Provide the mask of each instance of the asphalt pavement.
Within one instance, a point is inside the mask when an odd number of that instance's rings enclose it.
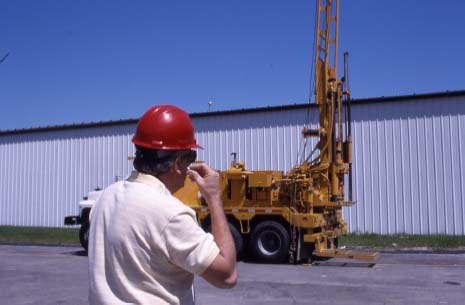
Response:
[[[334,259],[317,262],[311,265],[273,265],[239,262],[238,267],[239,280],[236,287],[229,290],[216,289],[198,277],[195,282],[197,305],[235,304],[253,305],[264,304],[355,304],[359,305],[370,304],[442,304],[465,305],[465,253],[440,253],[419,251],[414,253],[408,251],[382,253],[380,258],[373,264],[361,261]],[[87,304],[87,257],[81,249],[76,247],[23,246],[13,245],[0,245],[0,303],[8,305],[38,305],[57,304],[70,305]]]

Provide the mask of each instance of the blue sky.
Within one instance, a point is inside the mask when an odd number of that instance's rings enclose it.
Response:
[[[176,104],[190,113],[208,111],[208,101],[213,101],[211,111],[301,103],[308,102],[314,34],[315,0],[297,0],[175,1],[73,1],[69,0],[41,1],[18,1],[0,1],[0,59],[9,52],[9,56],[0,65],[0,130],[5,130],[89,122],[137,118],[151,105],[165,103]],[[376,0],[341,0],[340,11],[339,53],[350,52],[350,84],[354,98],[404,95],[465,89],[465,1],[457,0]]]

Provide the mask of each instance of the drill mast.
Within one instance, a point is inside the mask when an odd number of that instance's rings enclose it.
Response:
[[[346,134],[345,140],[342,129],[343,96],[348,96],[348,91],[343,90],[343,82],[337,78],[338,25],[339,0],[317,0],[317,21],[315,51],[315,98],[319,113],[319,129],[303,129],[303,137],[315,136],[320,138],[316,146],[320,154],[312,160],[308,160],[300,167],[307,167],[314,180],[314,186],[318,188],[323,196],[323,201],[344,204],[344,175],[349,173],[351,158],[351,142],[350,135]]]

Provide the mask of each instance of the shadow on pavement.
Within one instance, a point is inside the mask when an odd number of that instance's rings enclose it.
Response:
[[[87,251],[83,250],[80,250],[76,251],[64,252],[62,253],[66,255],[81,256],[88,256]]]

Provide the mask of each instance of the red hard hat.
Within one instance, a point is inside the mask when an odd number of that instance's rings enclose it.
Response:
[[[139,146],[151,149],[160,150],[185,150],[193,148],[203,148],[197,144],[194,135],[194,130],[189,115],[181,109],[172,105],[158,105],[152,107],[143,114],[138,123],[136,132],[132,140],[133,143]]]

